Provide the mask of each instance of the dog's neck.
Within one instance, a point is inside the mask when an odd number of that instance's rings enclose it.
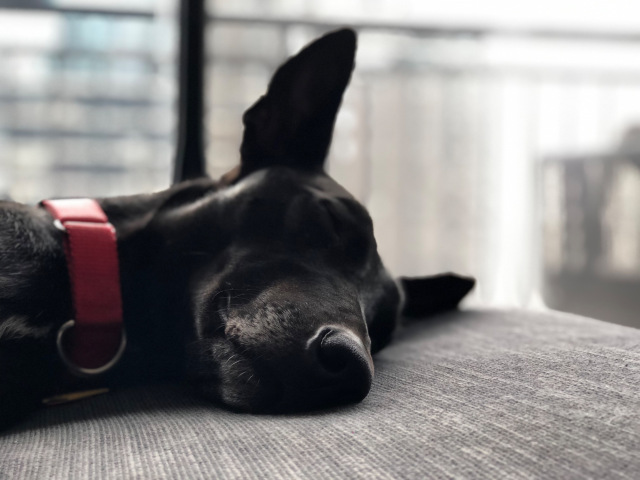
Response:
[[[199,260],[189,256],[188,242],[192,241],[193,222],[181,222],[181,215],[172,215],[172,211],[216,191],[219,186],[209,179],[182,183],[159,193],[97,200],[117,231],[124,318],[128,341],[128,347],[120,363],[110,372],[90,381],[72,381],[73,388],[111,384],[120,385],[181,377],[184,342],[179,340],[190,334],[189,280],[187,274],[190,263]],[[56,325],[64,323],[72,314],[72,302],[66,265],[58,259],[53,267],[60,284],[65,285],[55,299],[56,305],[48,306],[48,311],[57,311]],[[59,253],[63,255],[63,237],[49,227],[47,233],[57,237]]]
[[[181,376],[184,343],[183,339],[191,334],[192,324],[188,273],[191,269],[191,263],[201,260],[189,254],[198,248],[190,244],[197,242],[193,229],[198,227],[197,223],[183,221],[182,215],[174,215],[175,210],[191,204],[218,189],[217,184],[208,179],[204,179],[180,184],[165,191],[150,195],[106,199],[98,201],[118,233],[118,241],[125,322],[129,344],[128,351],[118,369],[113,372],[118,384],[168,378],[176,378]]]

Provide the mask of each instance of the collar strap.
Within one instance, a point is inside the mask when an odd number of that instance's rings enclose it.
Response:
[[[126,342],[123,320],[116,233],[99,204],[94,199],[79,199],[47,200],[40,203],[54,218],[54,224],[65,233],[64,246],[71,287],[74,319],[67,322],[60,328],[57,339],[59,354],[72,373],[82,376],[96,375],[107,371],[117,363],[123,353]]]

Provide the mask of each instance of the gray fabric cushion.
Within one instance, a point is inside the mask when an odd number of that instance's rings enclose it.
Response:
[[[565,314],[518,311],[475,311],[450,314],[432,322],[408,326],[393,345],[377,356],[375,385],[367,399],[359,405],[321,413],[285,416],[255,416],[231,413],[214,408],[177,387],[154,387],[114,393],[80,403],[43,410],[26,423],[0,437],[0,478],[257,478],[274,477],[297,478],[500,478],[640,478],[640,331]]]

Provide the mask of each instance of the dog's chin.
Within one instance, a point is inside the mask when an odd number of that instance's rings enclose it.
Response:
[[[266,406],[278,403],[281,396],[282,389],[278,382],[258,374],[251,360],[236,349],[234,345],[223,338],[201,340],[192,345],[187,370],[188,377],[200,393],[209,400],[235,411],[242,412],[261,411]]]
[[[232,381],[223,381],[219,383],[208,383],[204,382],[197,385],[200,391],[207,399],[224,408],[239,413],[275,413],[279,411],[279,407],[282,403],[282,393],[283,389],[276,385],[269,386],[260,384],[256,385],[238,384],[234,385]]]
[[[302,386],[285,384],[270,374],[259,374],[251,368],[248,360],[239,360],[235,358],[234,372],[228,371],[214,377],[202,377],[194,381],[202,395],[219,406],[238,413],[273,414],[300,413],[326,409],[361,402],[367,395],[369,390],[360,388],[351,390],[345,389],[337,396],[333,388],[320,385],[316,387],[309,385]],[[240,364],[246,362],[245,367],[238,368]]]
[[[329,384],[320,382],[316,383],[299,375],[290,376],[288,381],[283,381],[283,376],[278,374],[274,365],[267,369],[266,363],[257,362],[237,348],[224,337],[213,340],[200,341],[192,353],[189,375],[196,388],[208,399],[232,411],[268,414],[293,413],[325,409],[360,402],[367,396],[371,385],[372,375],[362,381],[340,386],[339,392]]]
[[[202,383],[198,386],[201,392],[206,398],[224,408],[237,413],[270,414],[302,413],[330,409],[360,402],[367,396],[360,391],[345,391],[340,397],[331,396],[332,390],[320,388],[305,390],[299,390],[276,383],[259,385],[235,385],[230,381],[224,381],[220,383]]]

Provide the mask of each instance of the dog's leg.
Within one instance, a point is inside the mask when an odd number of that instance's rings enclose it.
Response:
[[[45,212],[39,209],[9,202],[0,202],[0,427],[5,427],[14,422],[36,407],[41,397],[49,393],[51,385],[59,375],[54,370],[61,367],[55,353],[55,331],[65,320],[71,318],[67,278],[60,232],[55,229]]]
[[[0,343],[0,378],[2,382],[0,386],[0,430],[4,429],[19,421],[38,407],[42,398],[52,393],[52,380],[60,375],[56,370],[57,366],[50,342],[37,339],[20,338],[12,340],[5,340]]]

